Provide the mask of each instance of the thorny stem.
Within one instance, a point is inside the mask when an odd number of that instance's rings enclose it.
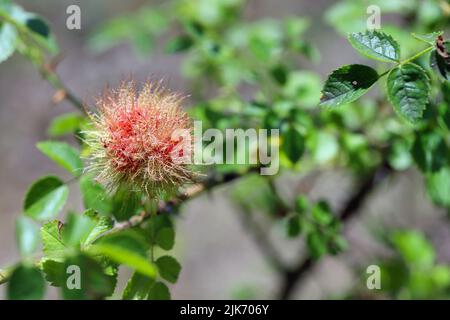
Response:
[[[254,167],[245,173],[240,174],[230,173],[224,175],[220,177],[211,177],[197,184],[193,185],[184,192],[179,194],[178,196],[171,200],[166,202],[161,202],[158,207],[156,214],[171,213],[175,206],[179,205],[184,202],[192,199],[216,187],[232,182],[246,174],[254,171],[258,171],[260,167]],[[120,231],[138,226],[155,214],[150,212],[145,212],[145,214],[133,216],[130,220],[116,224],[108,233]],[[11,273],[7,270],[0,269],[0,286],[8,281]]]
[[[420,57],[421,56],[429,52],[434,49],[434,46],[430,46],[416,54],[411,57],[399,62],[396,66],[390,69],[389,69],[380,75],[379,74],[379,78],[383,77],[384,76],[390,72],[395,68],[397,67],[413,61]]]
[[[413,61],[423,55],[431,51],[434,47],[435,46],[431,46],[427,48],[418,53],[411,57],[400,62],[400,65],[402,65],[410,62]]]
[[[58,91],[62,98],[67,100],[81,112],[86,112],[84,105],[65,85],[59,76],[55,73],[55,66],[50,63],[47,64],[42,62],[44,55],[44,50],[40,44],[35,41],[30,30],[16,21],[0,10],[0,21],[4,21],[8,23],[13,25],[18,31],[21,34],[33,44],[37,48],[39,48],[40,52],[39,58],[40,56],[39,62],[34,61],[28,57],[32,62],[36,64],[42,77],[49,83]]]
[[[40,71],[41,76],[62,94],[62,98],[68,101],[81,112],[86,113],[86,110],[82,101],[77,98],[65,85],[62,81],[58,74],[52,70],[51,70],[46,66],[41,66],[39,71]]]
[[[207,177],[205,180],[191,186],[185,191],[168,201],[160,202],[156,211],[156,215],[167,213],[171,213],[174,209],[176,207],[183,203],[211,190],[216,187],[222,185],[229,183],[239,178],[248,173],[259,170],[259,167],[253,167],[245,173],[240,174],[232,173],[225,174],[219,177]],[[132,217],[130,220],[116,224],[114,228],[109,232],[115,232],[135,227],[140,225],[151,217],[155,213],[145,212],[144,214]]]

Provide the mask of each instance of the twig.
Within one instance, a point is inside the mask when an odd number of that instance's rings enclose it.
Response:
[[[250,170],[241,174],[235,173],[229,173],[217,176],[218,175],[212,174],[202,181],[191,186],[185,191],[168,201],[160,202],[156,214],[172,213],[173,209],[188,200],[190,200],[218,186],[232,182],[246,174],[259,170],[259,167],[252,167]],[[138,216],[133,216],[130,220],[116,224],[114,228],[109,232],[115,232],[131,228],[138,226],[151,217],[151,212],[145,212]]]
[[[81,112],[86,113],[86,109],[84,105],[81,100],[76,97],[65,85],[59,76],[52,67],[45,65],[39,67],[39,71],[42,77],[49,83],[57,90],[62,93],[62,98],[68,101],[76,108]]]
[[[268,237],[268,232],[262,229],[256,221],[252,217],[252,213],[238,208],[238,209],[242,223],[249,233],[253,238],[256,245],[268,263],[275,267],[277,271],[283,274],[289,271],[278,252]],[[290,209],[284,200],[280,195],[273,179],[268,177],[267,182],[270,190],[275,199],[276,208],[275,213],[276,217],[284,217],[289,213]]]
[[[249,234],[253,236],[255,245],[257,246],[264,257],[268,262],[270,264],[276,268],[278,272],[282,273],[287,272],[283,261],[278,253],[277,249],[273,246],[270,240],[267,236],[267,232],[261,228],[258,224],[252,217],[250,212],[245,212],[241,211],[239,215],[244,226],[249,232]]]
[[[349,199],[338,215],[343,223],[345,223],[351,218],[360,212],[361,207],[376,187],[387,177],[394,171],[392,169],[387,162],[383,162],[380,166],[369,175],[363,182],[358,189]],[[278,295],[278,299],[284,300],[289,298],[298,283],[306,273],[307,273],[317,264],[318,260],[315,260],[310,257],[303,258],[292,268],[286,272]]]
[[[82,112],[86,112],[84,105],[64,84],[59,75],[55,72],[56,66],[59,61],[60,56],[55,57],[53,60],[48,63],[45,63],[45,51],[41,45],[33,39],[32,32],[28,28],[21,24],[4,13],[0,12],[0,21],[4,21],[13,25],[22,36],[37,49],[39,50],[39,59],[34,59],[29,56],[25,54],[25,55],[32,63],[36,65],[42,77],[48,82],[56,89],[62,93],[62,98],[67,100],[78,109]]]

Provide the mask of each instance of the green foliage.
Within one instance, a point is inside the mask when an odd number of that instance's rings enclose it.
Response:
[[[151,288],[150,289],[148,296],[148,300],[170,300],[171,298],[170,292],[168,288],[164,283],[160,282],[155,282]]]
[[[38,300],[43,298],[45,291],[45,282],[41,272],[38,268],[26,265],[18,265],[14,270],[10,278],[8,285],[8,299],[15,300]]]
[[[369,58],[385,62],[399,62],[400,56],[400,51],[399,44],[390,36],[384,33],[376,31],[372,32],[368,31],[364,33],[351,33],[349,36],[349,41],[354,48],[360,53],[365,56]]]
[[[112,229],[114,225],[114,221],[108,216],[98,214],[97,212],[92,209],[89,209],[84,212],[85,216],[90,218],[90,219],[94,224],[92,228],[90,228],[88,236],[84,240],[83,245],[87,246],[91,244],[101,236],[111,229]]]
[[[32,255],[35,251],[40,240],[39,237],[39,230],[36,224],[27,217],[20,217],[16,222],[16,240],[22,257],[26,258]]]
[[[368,31],[364,33],[352,33],[349,37],[349,41],[358,52],[367,57],[385,62],[397,63],[394,67],[378,76],[377,72],[368,66],[358,65],[345,66],[333,72],[328,78],[322,92],[321,105],[331,107],[352,102],[359,98],[367,92],[369,88],[383,76],[388,74],[386,85],[389,99],[398,115],[410,123],[415,124],[421,119],[429,101],[430,91],[430,80],[424,69],[410,62],[432,50],[431,46],[412,57],[400,62],[400,46],[390,35],[376,31]]]
[[[34,219],[43,221],[44,220],[55,218],[66,203],[68,195],[68,187],[58,178],[54,176],[46,176],[36,181],[27,192],[24,201],[24,213],[28,216]]]
[[[185,51],[189,49],[193,45],[193,41],[191,37],[184,35],[185,36],[180,36],[173,39],[167,44],[166,48],[166,52],[171,54],[173,53],[177,53]]]
[[[56,54],[58,51],[58,47],[47,23],[42,18],[35,14],[26,11],[21,7],[15,4],[7,2],[0,2],[0,18],[3,23],[0,26],[0,62],[4,61],[13,54],[16,50],[28,58],[37,65],[42,64],[45,58],[45,53]]]
[[[331,73],[323,84],[319,75],[305,66],[315,69],[321,53],[303,36],[311,23],[307,18],[293,16],[280,19],[244,19],[245,2],[240,0],[171,0],[160,5],[144,6],[101,23],[90,37],[89,48],[98,53],[129,41],[141,55],[152,53],[177,54],[182,61],[182,73],[188,80],[192,118],[202,121],[204,128],[280,129],[280,136],[271,136],[268,143],[280,149],[280,172],[286,176],[331,170],[348,172],[364,186],[368,175],[377,185],[380,168],[392,172],[410,169],[414,162],[424,176],[426,191],[433,204],[450,209],[450,161],[448,149],[450,126],[450,86],[447,81],[450,65],[448,58],[449,42],[443,40],[443,48],[437,45],[448,21],[434,0],[375,0],[370,3],[380,7],[383,14],[394,14],[408,22],[400,27],[383,21],[383,31],[365,31],[367,0],[340,0],[326,12],[325,19],[339,33],[348,35],[349,44],[361,55],[372,60],[372,65],[351,64],[340,67]],[[7,293],[10,299],[41,299],[45,292],[45,281],[58,288],[63,299],[103,299],[120,296],[132,300],[155,300],[172,298],[167,283],[176,284],[182,267],[173,255],[179,199],[150,199],[143,193],[124,187],[110,194],[94,176],[82,173],[86,165],[81,159],[91,151],[83,140],[83,130],[91,121],[85,114],[69,113],[55,117],[46,132],[53,140],[71,134],[76,136],[81,151],[63,141],[40,141],[36,147],[45,155],[74,176],[67,183],[54,176],[42,177],[32,184],[25,197],[23,213],[16,221],[16,240],[22,260],[11,270]],[[230,194],[248,230],[267,240],[276,225],[290,239],[302,239],[306,248],[305,256],[314,262],[328,255],[336,255],[347,249],[340,206],[331,206],[327,199],[315,201],[301,187],[289,190],[294,195],[286,196],[278,178],[254,175],[255,166],[226,164],[207,167],[203,185],[208,190],[217,184],[233,181]],[[382,262],[382,294],[397,298],[420,298],[449,297],[450,269],[437,263],[437,251],[422,233],[413,231],[395,231],[387,236],[395,256]],[[43,18],[7,1],[0,1],[0,63],[17,51],[31,61],[56,89],[62,89],[57,74],[46,70],[48,57],[59,52],[50,27]],[[84,208],[81,214],[68,209],[62,221],[54,220],[62,215],[71,182],[80,190]],[[134,271],[122,294],[114,292],[119,265]],[[80,267],[81,289],[69,289],[71,265]],[[256,146],[247,146],[238,153],[248,154],[258,151]],[[361,98],[378,82],[383,82],[381,89]],[[269,257],[284,270],[292,267]],[[42,254],[37,250],[42,241]]]
[[[149,7],[143,7],[135,15],[131,14],[118,17],[100,26],[96,32],[92,36],[89,42],[89,47],[96,52],[101,52],[109,49],[115,46],[119,43],[125,40],[130,40],[133,44],[137,51],[143,54],[147,54],[153,50],[155,45],[155,36],[166,29],[168,24],[168,16],[159,10]]]
[[[83,164],[80,158],[78,151],[73,147],[67,144],[67,143],[51,141],[47,141],[43,142],[39,142],[36,147],[43,153],[58,164],[76,176],[81,175]]]
[[[41,267],[44,274],[45,280],[52,286],[57,287],[61,287],[66,284],[64,282],[66,275],[67,277],[66,271],[64,268],[64,263],[49,259],[44,259],[46,260],[41,261]]]
[[[434,45],[436,40],[438,37],[439,36],[443,35],[443,32],[441,31],[437,31],[439,32],[434,32],[426,34],[420,34],[412,33],[412,36],[417,39],[430,45]]]
[[[135,272],[132,276],[127,283],[126,287],[124,290],[122,298],[125,300],[146,300],[149,294],[150,290],[155,284],[154,279],[150,278],[139,273]]]
[[[63,283],[62,287],[62,295],[64,299],[71,300],[95,300],[102,299],[109,296],[113,293],[116,283],[115,276],[105,274],[102,265],[94,259],[84,254],[78,254],[78,255],[70,257],[66,260],[63,266],[63,270],[70,270],[70,266],[77,266],[81,269],[80,289],[75,288],[71,288]],[[70,282],[70,277],[64,282]],[[69,277],[66,274],[65,277]]]
[[[80,179],[80,187],[83,200],[84,206],[105,215],[111,213],[113,205],[112,200],[108,195],[102,185],[94,181],[92,176],[88,174],[83,174]]]
[[[305,141],[304,136],[298,128],[292,125],[291,124],[282,134],[283,146],[283,150],[286,155],[290,161],[294,164],[300,159],[304,152],[305,146],[304,147]]]
[[[175,258],[166,255],[166,256],[159,257],[155,262],[158,268],[159,273],[162,278],[172,283],[174,283],[177,281],[179,274],[181,270],[181,266]]]
[[[15,28],[11,25],[7,23],[5,23],[0,26],[0,62],[2,62],[10,57],[14,52],[16,47],[17,39],[17,32]]]
[[[411,123],[415,123],[422,118],[423,112],[427,104],[430,91],[429,79],[423,69],[416,65],[411,63],[407,63],[399,66],[390,71],[387,80],[388,96],[396,112],[402,117]]]
[[[45,257],[57,261],[63,261],[65,255],[66,249],[66,245],[63,241],[61,232],[62,224],[58,221],[54,220],[56,221],[48,222],[42,226],[41,230],[41,234],[43,245],[43,250]]]
[[[73,213],[70,213],[67,218],[67,223],[63,226],[61,238],[66,246],[74,247],[76,248],[85,243],[94,227],[95,227],[95,222],[85,215],[81,215]]]
[[[133,232],[120,232],[108,235],[95,242],[89,249],[90,253],[103,255],[112,260],[120,264],[124,264],[149,277],[154,278],[156,274],[156,268],[149,260],[146,251],[147,245],[144,239],[140,237],[138,233]]]
[[[447,145],[442,136],[435,132],[423,131],[425,132],[417,132],[414,143],[411,150],[413,158],[419,169],[424,172],[435,172],[439,170],[447,163],[449,158],[448,149]]]
[[[368,91],[374,83],[378,80],[379,76],[375,70],[367,66],[354,64],[356,65],[350,65],[344,66],[334,71],[328,78],[324,86],[321,99],[321,106],[330,107],[338,106],[352,102],[358,99]]]
[[[429,173],[426,178],[426,185],[428,194],[434,203],[438,205],[443,207],[450,208],[450,168],[444,166],[440,171],[433,173]]]
[[[111,211],[114,217],[118,221],[124,221],[129,219],[133,216],[139,213],[140,210],[142,210],[141,201],[141,196],[139,193],[131,192],[124,187],[118,189],[114,195],[112,195],[111,204]],[[103,190],[98,194],[94,196],[98,199],[102,199],[103,195]],[[103,198],[104,200],[103,205],[108,202],[107,198]]]
[[[66,113],[53,119],[47,131],[48,134],[52,137],[57,137],[62,136],[68,134],[72,134],[78,131],[84,121],[84,117],[77,113]]]
[[[165,227],[161,229],[160,229],[157,234],[156,236],[155,243],[156,244],[160,247],[165,250],[170,250],[173,248],[175,240],[175,233],[172,227]]]
[[[391,236],[391,245],[396,254],[396,258],[381,264],[381,271],[383,275],[381,279],[381,285],[382,291],[392,297],[402,299],[424,299],[443,298],[448,297],[448,291],[450,288],[450,268],[446,265],[436,264],[436,252],[432,245],[421,232],[415,231],[396,231]]]

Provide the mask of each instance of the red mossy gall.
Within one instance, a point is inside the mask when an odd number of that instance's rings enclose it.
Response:
[[[162,88],[160,84],[156,85],[148,82],[139,91],[133,81],[122,83],[118,89],[107,90],[96,104],[97,112],[89,114],[93,124],[92,129],[86,131],[86,142],[90,148],[88,171],[95,172],[98,180],[110,191],[114,191],[125,184],[132,190],[136,189],[144,192],[151,196],[156,196],[162,193],[171,193],[184,183],[192,181],[194,174],[186,163],[177,160],[191,150],[192,144],[192,123],[188,116],[181,108],[181,97]],[[181,132],[185,135],[175,134]]]

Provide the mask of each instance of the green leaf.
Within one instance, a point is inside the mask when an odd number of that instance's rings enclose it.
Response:
[[[76,149],[66,143],[61,142],[49,141],[39,142],[36,147],[43,153],[58,164],[69,171],[76,176],[80,176],[82,172],[83,164],[80,158],[79,153]]]
[[[449,157],[449,151],[445,141],[439,133],[433,132],[417,132],[415,140],[411,152],[414,160],[417,165],[422,172],[436,172],[440,170],[447,162]]]
[[[41,234],[43,245],[43,251],[46,258],[52,259],[56,261],[61,261],[64,259],[66,252],[66,246],[62,239],[61,229],[62,225],[56,220],[55,221],[49,222],[45,224],[41,227]]]
[[[17,219],[16,224],[16,239],[22,258],[25,258],[33,254],[35,251],[39,242],[39,230],[36,224],[31,220],[27,218],[22,216]]]
[[[312,216],[317,223],[324,226],[330,224],[333,220],[333,216],[331,212],[331,210],[327,202],[323,201],[319,201],[312,209]]]
[[[80,129],[80,127],[84,119],[82,116],[77,113],[68,113],[57,117],[53,119],[47,131],[48,135],[53,137],[57,137],[73,133]]]
[[[68,193],[68,188],[58,177],[52,176],[46,176],[36,181],[30,188],[26,194],[24,205],[24,211],[26,215],[37,220],[48,220],[56,217],[67,201]]]
[[[280,61],[280,55],[283,36],[283,31],[279,22],[280,21],[268,20],[261,20],[256,22],[249,28],[247,37],[249,51],[253,54],[255,58],[268,64],[271,62],[276,62]]]
[[[102,215],[97,214],[94,210],[89,209],[84,212],[84,215],[88,216],[89,218],[95,222],[95,225],[87,237],[84,242],[84,245],[88,245],[93,243],[97,238],[112,228],[114,224],[114,222],[110,217]]]
[[[282,134],[282,139],[283,143],[282,148],[283,151],[291,162],[293,164],[297,163],[303,154],[305,149],[305,140],[303,135],[298,128],[294,125],[290,125]]]
[[[148,293],[149,295],[150,290],[155,283],[154,279],[145,276],[139,273],[135,272],[129,280],[123,293],[122,299],[127,300],[143,300],[147,299]]]
[[[400,48],[397,42],[390,36],[382,32],[376,31],[367,31],[363,33],[351,33],[348,38],[351,44],[358,52],[367,57],[373,59],[385,62],[398,62],[400,58]]]
[[[319,233],[317,232],[313,232],[307,235],[307,244],[308,250],[310,254],[313,259],[317,259],[327,253],[327,244],[326,239]]]
[[[334,159],[338,154],[339,150],[339,146],[337,138],[334,134],[324,131],[320,130],[317,132],[313,132],[307,137],[309,138],[308,143],[309,149],[311,149],[313,158],[318,164],[323,164],[328,162]]]
[[[426,182],[427,192],[429,196],[435,204],[445,207],[450,208],[450,168],[446,167],[435,173],[428,174],[426,178]]]
[[[392,239],[394,245],[402,256],[405,262],[415,267],[431,267],[434,263],[436,254],[434,248],[428,241],[423,234],[417,231],[400,231],[393,234]]]
[[[148,300],[170,300],[171,298],[170,292],[168,288],[164,283],[160,282],[156,282],[151,288],[148,296]]]
[[[446,110],[450,109],[450,108],[447,107],[450,106],[450,82],[444,81],[443,83],[442,81],[441,88],[443,100],[447,106]]]
[[[297,213],[301,214],[306,213],[309,207],[309,201],[307,197],[303,195],[299,195],[295,200],[295,209]]]
[[[271,69],[270,72],[272,76],[277,83],[281,85],[285,85],[287,81],[288,77],[288,73],[289,73],[285,65],[279,64]]]
[[[68,246],[78,247],[82,244],[84,244],[86,240],[89,236],[95,226],[95,222],[87,216],[71,213],[68,216],[67,221],[63,228],[62,233],[62,238],[64,243]]]
[[[146,221],[142,226],[145,231],[145,236],[149,238],[151,244],[159,245],[158,240],[161,244],[161,240],[169,242],[167,243],[170,244],[170,241],[167,241],[169,239],[162,239],[165,238],[164,233],[161,235],[158,234],[163,230],[167,228],[169,229],[173,229],[173,225],[170,219],[167,215],[156,215]],[[157,238],[160,237],[160,239]]]
[[[111,199],[102,185],[94,181],[94,177],[90,174],[86,174],[80,177],[80,188],[82,195],[83,201],[85,208],[89,208],[99,212],[104,215],[112,213],[112,204]]]
[[[353,64],[355,65],[346,65],[332,72],[332,73],[328,78],[322,91],[322,95],[320,103],[321,106],[330,107],[334,107],[355,101],[367,92],[378,79],[378,75],[376,71],[370,67],[363,65]]]
[[[26,20],[26,26],[32,31],[37,34],[38,34],[43,37],[46,38],[50,35],[50,29],[47,24],[44,20],[37,16],[35,16]]]
[[[149,260],[146,253],[146,244],[144,240],[140,238],[135,232],[120,232],[103,237],[88,249],[95,254],[100,254],[105,256],[118,263],[124,264],[149,277],[154,278],[156,274],[156,268]]]
[[[77,256],[71,257],[65,261],[64,268],[66,271],[64,275],[64,281],[62,287],[62,294],[64,299],[69,300],[94,300],[103,299],[111,295],[114,291],[116,280],[115,276],[107,275],[100,264],[92,258],[84,254],[78,254]],[[77,275],[79,277],[79,281],[77,284]]]
[[[112,203],[112,207],[111,211],[115,219],[119,221],[123,221],[128,220],[133,216],[138,213],[138,211],[141,207],[141,202],[140,204],[141,197],[140,193],[136,192],[130,192],[127,187],[120,187],[116,192],[111,198]]]
[[[331,236],[330,241],[331,242],[328,246],[329,253],[333,255],[336,255],[344,251],[348,248],[348,244],[346,240],[343,236],[339,235],[335,234],[337,235]]]
[[[300,234],[301,230],[300,219],[298,215],[294,215],[294,216],[289,217],[287,221],[287,236],[291,238],[297,237]]]
[[[10,24],[8,23],[4,23],[0,25],[0,63],[4,61],[10,57],[14,52],[16,48],[17,40],[18,37],[16,29]]]
[[[65,285],[66,270],[64,268],[64,263],[49,259],[46,259],[41,262],[42,270],[43,270],[45,279],[51,286],[58,287]]]
[[[158,231],[155,241],[158,246],[165,250],[170,250],[173,248],[175,240],[175,233],[173,228],[171,227],[165,227]]]
[[[155,6],[144,6],[134,13],[123,15],[108,21],[100,26],[88,40],[88,44],[91,49],[96,52],[103,52],[125,41],[132,41],[137,49],[146,49],[148,54],[148,49],[152,49],[155,41],[155,37],[168,27],[170,19],[164,10],[155,9]]]
[[[394,109],[400,117],[408,121],[413,124],[422,118],[424,111],[429,100],[430,88],[430,81],[424,70],[420,66],[410,63],[399,66],[390,71],[387,81],[388,95],[389,99],[393,105]]]
[[[393,141],[391,149],[388,157],[389,163],[395,170],[400,171],[405,170],[410,167],[413,161],[410,150],[411,148],[410,143],[401,139]]]
[[[38,300],[43,298],[45,291],[45,282],[41,272],[38,268],[30,266],[23,265],[19,265],[13,272],[10,278],[8,285],[7,295],[9,300]]]
[[[164,279],[172,283],[174,283],[177,281],[179,274],[181,270],[181,266],[175,258],[166,255],[161,257],[156,260],[155,264],[157,265],[159,273],[163,279]]]
[[[182,35],[174,38],[170,40],[166,46],[166,50],[165,48],[166,53],[179,53],[187,50],[192,46],[194,42],[193,42],[192,38],[186,35]]]
[[[7,8],[7,14],[18,24],[22,26],[24,31],[30,31],[26,33],[28,38],[30,38],[35,42],[41,47],[45,49],[52,54],[57,54],[58,50],[58,47],[54,37],[50,32],[49,28],[47,24],[42,18],[35,14],[30,12],[25,11],[22,7],[13,4]],[[24,54],[28,51],[32,52],[32,49],[36,49],[36,45],[31,48],[31,46],[22,46],[17,48]]]
[[[429,44],[431,45],[435,45],[436,40],[438,36],[442,35],[444,33],[441,31],[437,31],[439,32],[434,32],[426,34],[420,34],[412,33],[412,36],[418,40]]]
[[[366,5],[360,2],[352,1],[338,1],[326,11],[324,17],[327,23],[333,26],[338,32],[342,34],[346,34],[350,32],[358,31],[362,31],[366,29],[367,25],[366,16],[362,14],[366,9]]]

